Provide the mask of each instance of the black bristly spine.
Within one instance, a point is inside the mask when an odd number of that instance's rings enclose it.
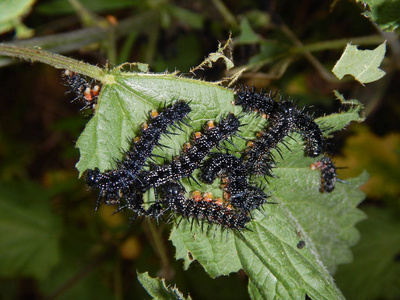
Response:
[[[190,176],[200,165],[202,161],[210,152],[213,148],[217,147],[220,143],[236,133],[240,126],[239,119],[232,114],[230,114],[225,118],[220,120],[218,124],[211,128],[206,130],[197,138],[192,142],[190,147],[184,151],[170,162],[160,166],[156,166],[151,170],[141,172],[138,178],[143,191],[160,186],[170,181],[175,181]]]
[[[230,204],[237,209],[245,213],[248,213],[252,210],[260,208],[267,200],[268,196],[260,188],[250,185],[248,181],[249,179],[249,173],[242,159],[230,154],[216,153],[204,162],[201,169],[200,177],[205,183],[210,184],[218,177],[223,177],[227,179],[227,184],[225,189],[230,195]]]
[[[264,117],[268,118],[268,124],[263,133],[260,133],[258,139],[252,141],[251,146],[246,150],[242,156],[246,163],[250,173],[256,175],[272,175],[271,169],[274,164],[273,158],[271,155],[271,150],[276,148],[280,142],[293,131],[299,132],[302,136],[305,142],[305,153],[307,156],[314,157],[326,152],[327,144],[326,140],[320,128],[311,117],[304,111],[298,108],[294,102],[286,100],[276,101],[274,95],[270,92],[269,94],[263,93],[258,93],[253,89],[245,87],[237,91],[234,103],[241,106],[245,112],[251,112],[256,111]]]
[[[117,162],[117,168],[109,171],[101,172],[97,169],[93,170],[88,170],[86,176],[86,181],[88,186],[94,189],[100,189],[102,198],[109,198],[117,194],[124,194],[129,198],[131,190],[135,190],[138,183],[137,178],[147,159],[152,156],[153,149],[157,146],[162,135],[166,133],[168,127],[174,124],[181,122],[189,113],[191,109],[187,102],[182,100],[178,100],[169,107],[164,108],[164,110],[153,117],[150,124],[147,128],[143,130],[139,140],[133,142],[130,150],[124,153],[124,159]]]
[[[226,229],[236,230],[240,231],[246,228],[246,224],[252,219],[247,214],[235,211],[228,207],[213,201],[197,200],[184,197],[184,189],[178,184],[174,182],[169,182],[161,187],[161,191],[164,201],[171,212],[180,216],[186,219],[193,219],[202,222],[206,222],[210,224],[217,224]]]

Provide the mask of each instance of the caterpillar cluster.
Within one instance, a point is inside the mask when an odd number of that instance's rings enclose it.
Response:
[[[232,206],[245,213],[248,213],[255,209],[259,208],[265,203],[268,197],[261,188],[249,184],[249,174],[242,159],[230,154],[219,153],[211,155],[213,156],[204,162],[200,175],[203,182],[210,184],[218,177],[222,177],[226,183],[223,187]]]
[[[196,132],[191,142],[185,144],[180,154],[162,165],[150,164],[150,169],[143,169],[146,159],[152,156],[152,150],[159,144],[159,140],[162,134],[168,134],[167,127],[172,126],[177,126],[185,120],[191,109],[187,102],[179,100],[172,105],[163,109],[162,113],[151,112],[151,123],[145,126],[141,137],[134,142],[131,150],[125,153],[123,160],[117,162],[117,169],[101,172],[97,169],[88,170],[86,177],[87,185],[94,189],[100,189],[99,201],[111,205],[115,204],[119,205],[119,210],[128,209],[134,212],[135,216],[146,216],[157,219],[163,216],[167,211],[185,218],[190,218],[205,221],[210,224],[218,224],[225,228],[241,230],[250,219],[247,215],[216,202],[205,199],[184,198],[185,191],[178,181],[183,178],[192,176],[193,171],[199,168],[202,162],[212,149],[219,147],[221,142],[226,141],[239,130],[240,122],[236,116],[229,114],[216,124],[212,121],[207,122],[203,132]],[[158,200],[147,209],[144,208],[143,194],[150,189],[154,189]]]
[[[207,123],[204,133],[199,132],[195,133],[193,142],[185,145],[183,152],[170,162],[160,166],[154,166],[150,171],[144,171],[139,175],[139,179],[142,183],[143,190],[147,190],[151,188],[155,188],[171,181],[175,181],[185,177],[189,177],[200,165],[202,161],[210,152],[213,148],[217,147],[220,143],[236,133],[240,127],[240,123],[238,118],[232,114],[228,114],[228,116],[220,121],[216,126],[212,120]]]
[[[262,117],[268,118],[268,124],[264,131],[257,134],[257,139],[248,143],[249,146],[242,156],[250,173],[257,175],[272,175],[271,170],[274,164],[274,162],[271,150],[276,148],[278,143],[282,142],[284,138],[294,131],[301,134],[305,143],[305,154],[311,157],[315,157],[327,151],[327,142],[320,128],[311,117],[305,111],[298,108],[293,102],[284,100],[280,101],[276,101],[271,93],[267,94],[259,93],[252,89],[246,87],[237,92],[234,104],[242,106],[243,110],[247,112],[257,111]]]
[[[90,109],[95,109],[100,91],[100,85],[93,85],[90,83],[78,73],[69,70],[65,70],[63,74],[64,84],[69,88],[68,93],[74,93],[75,97],[72,102],[76,101],[84,105],[82,108],[82,110],[89,108]]]
[[[124,159],[116,162],[117,168],[106,172],[101,172],[97,169],[89,170],[86,177],[87,184],[92,188],[96,189],[100,189],[100,196],[104,199],[106,203],[110,202],[113,203],[117,202],[121,195],[129,193],[133,186],[136,191],[138,188],[138,184],[146,180],[141,173],[140,180],[138,176],[148,158],[151,157],[154,147],[159,146],[159,140],[163,134],[168,134],[167,127],[172,126],[179,127],[180,123],[184,123],[184,120],[191,111],[190,105],[182,100],[178,100],[171,107],[165,107],[161,114],[154,110],[150,112],[151,123],[142,125],[142,136],[134,139],[130,150],[124,153]]]
[[[210,224],[217,224],[224,228],[234,230],[243,230],[250,219],[249,215],[243,212],[233,210],[230,205],[225,205],[221,199],[214,201],[209,193],[202,197],[199,192],[195,192],[191,198],[185,198],[184,194],[185,192],[183,188],[177,183],[172,182],[162,187],[163,201],[169,210],[174,213],[184,218],[201,221],[206,221]]]
[[[272,168],[276,165],[271,151],[277,147],[292,132],[299,132],[304,139],[306,156],[314,157],[327,152],[327,142],[320,128],[306,112],[298,108],[293,102],[284,100],[276,101],[272,94],[257,93],[254,89],[244,88],[236,92],[234,104],[242,106],[244,112],[256,111],[263,117],[268,119],[268,124],[263,132],[258,133],[256,140],[248,141],[246,150],[238,157],[228,152],[211,153],[213,149],[222,149],[221,143],[236,135],[241,126],[239,118],[230,113],[215,123],[211,120],[206,123],[202,132],[195,132],[191,141],[184,144],[183,149],[179,155],[159,165],[147,161],[152,157],[154,148],[163,146],[159,142],[162,135],[169,134],[168,128],[172,126],[180,129],[182,124],[188,125],[186,121],[191,110],[189,103],[183,100],[178,100],[166,107],[161,112],[151,111],[149,124],[145,123],[142,127],[141,136],[133,140],[131,149],[125,152],[122,160],[116,162],[116,169],[101,172],[97,169],[87,171],[86,182],[90,188],[100,190],[98,204],[102,202],[109,205],[119,205],[118,210],[128,209],[134,212],[135,216],[143,216],[156,219],[163,218],[166,213],[184,218],[218,225],[222,228],[241,231],[251,219],[251,212],[267,202],[268,196],[262,187],[251,185],[252,176],[273,176]],[[207,184],[211,184],[219,177],[223,183],[224,199],[213,199],[211,195],[194,192],[189,198],[180,182],[181,178],[191,178],[197,182],[193,175],[196,169],[200,170],[198,179]],[[329,158],[325,157],[315,164],[315,168],[321,170],[321,192],[331,192],[334,188],[336,177],[336,168]],[[67,73],[67,79],[77,92],[87,87],[87,82],[73,73]],[[155,193],[155,202],[146,208],[143,199],[143,194],[152,189]]]

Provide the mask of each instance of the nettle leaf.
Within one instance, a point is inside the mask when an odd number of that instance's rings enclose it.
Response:
[[[400,25],[400,17],[398,12],[400,11],[400,1],[396,0],[392,1],[382,0],[363,0],[361,1],[364,5],[368,5],[368,11],[365,12],[364,15],[369,18],[379,26],[383,30],[389,32],[396,30]]]
[[[7,277],[20,275],[31,276],[41,279],[47,276],[50,271],[59,261],[59,242],[61,234],[60,220],[51,213],[50,206],[50,197],[39,187],[30,183],[21,183],[17,184],[4,184],[0,185],[0,263],[0,274]]]
[[[371,82],[381,79],[386,73],[382,70],[378,68],[383,61],[386,50],[386,42],[385,42],[373,50],[358,50],[356,45],[348,44],[345,49],[341,57],[332,70],[336,77],[342,79],[346,75],[352,75],[358,81],[362,84]]]
[[[365,116],[362,104],[358,101],[354,99],[346,100],[338,91],[334,90],[334,94],[341,104],[341,112],[325,116],[321,118],[316,119],[316,121],[323,130],[325,134],[330,134],[330,133],[345,129],[352,121],[362,122],[365,120]]]
[[[175,287],[166,286],[165,279],[155,278],[150,277],[147,272],[144,273],[137,273],[138,279],[142,285],[153,298],[154,299],[166,299],[170,300],[179,299],[177,300],[186,299],[191,299],[190,295],[186,298],[185,298],[179,290]]]
[[[310,165],[314,160],[309,158],[305,158],[301,144],[287,138],[287,143],[292,153],[282,147],[283,160],[277,160],[278,167],[274,169],[277,177],[269,180],[268,188],[271,192],[271,201],[277,204],[264,204],[263,211],[254,213],[254,220],[248,225],[249,231],[243,232],[243,236],[229,232],[222,232],[214,226],[202,229],[199,225],[182,221],[178,228],[174,228],[170,238],[176,248],[176,258],[184,260],[186,270],[192,261],[198,260],[209,274],[213,277],[225,275],[243,268],[250,278],[249,291],[253,298],[271,298],[294,299],[304,298],[304,293],[315,299],[342,299],[341,294],[335,286],[327,270],[333,272],[337,264],[350,262],[352,257],[349,247],[354,245],[360,236],[353,225],[366,217],[356,206],[364,199],[364,194],[357,189],[366,181],[366,174],[356,179],[348,179],[348,184],[339,184],[331,194],[321,194],[318,190],[320,182],[319,173],[311,170]],[[300,140],[300,136],[294,135],[295,140]]]
[[[269,179],[268,188],[271,192],[271,201],[278,204],[265,204],[263,212],[255,212],[253,222],[248,226],[251,231],[244,231],[243,236],[229,232],[222,232],[214,226],[202,229],[199,225],[183,221],[178,228],[174,228],[170,238],[176,248],[176,258],[184,260],[186,270],[194,260],[198,260],[212,277],[229,274],[243,268],[250,278],[249,291],[253,298],[272,298],[295,299],[303,297],[305,293],[316,299],[324,299],[341,298],[340,293],[335,286],[327,270],[334,272],[337,264],[350,262],[352,258],[349,247],[354,245],[360,236],[353,225],[366,217],[356,206],[363,200],[364,194],[357,189],[367,180],[367,174],[355,179],[349,179],[347,184],[338,184],[334,192],[327,194],[319,194],[320,173],[310,170],[310,166],[316,159],[305,158],[300,137],[293,134],[294,139],[286,138],[286,143],[291,151],[281,145],[282,158],[276,153],[278,167],[274,169],[277,178]],[[337,130],[344,127],[351,121],[360,121],[364,119],[356,112],[361,112],[361,105],[354,100],[344,103],[348,110],[340,114],[335,114],[318,119],[318,122],[328,127],[335,126]],[[262,178],[258,179],[265,184]]]
[[[299,135],[294,134],[285,140],[287,147],[280,146],[282,157],[275,151],[276,163],[275,178],[257,178],[253,179],[270,193],[273,204],[265,204],[262,211],[253,212],[254,219],[242,233],[229,231],[221,232],[220,228],[183,221],[173,229],[170,239],[176,248],[176,258],[184,260],[185,269],[193,260],[198,260],[212,277],[224,275],[244,269],[249,276],[249,292],[252,297],[295,299],[308,295],[315,299],[343,299],[327,270],[334,271],[337,264],[347,262],[352,258],[349,248],[358,240],[358,233],[353,226],[365,216],[355,207],[365,196],[357,189],[366,179],[365,175],[355,179],[349,179],[347,184],[338,183],[333,193],[323,194],[319,192],[320,172],[311,170],[310,165],[317,160],[304,156],[303,143]],[[107,81],[103,86],[96,112],[78,141],[81,157],[77,166],[81,173],[88,168],[98,167],[102,170],[113,168],[115,158],[122,158],[121,149],[127,149],[131,138],[139,133],[140,124],[148,120],[147,113],[152,109],[157,109],[179,98],[190,102],[193,111],[189,114],[191,127],[183,126],[184,132],[174,131],[179,135],[162,138],[161,143],[172,149],[157,149],[154,153],[169,157],[178,154],[183,144],[191,139],[191,135],[202,128],[207,120],[220,118],[230,112],[242,116],[240,136],[251,139],[264,127],[267,121],[255,114],[243,114],[240,107],[232,106],[233,91],[216,84],[177,76],[173,74],[156,74],[124,72],[118,67],[106,76]],[[346,101],[341,98],[345,105],[344,112],[317,119],[327,133],[344,128],[352,121],[362,121],[361,106],[357,101]],[[186,179],[181,181],[189,194],[192,190],[211,191],[216,198],[223,194],[217,180],[211,185],[197,184]],[[244,151],[247,142],[235,136],[233,140],[237,148],[225,144],[232,151]],[[148,193],[148,201],[154,201],[154,194]]]
[[[115,166],[115,160],[122,157],[121,149],[128,149],[132,137],[139,134],[141,124],[148,120],[148,112],[153,109],[160,109],[166,104],[181,98],[189,102],[193,111],[188,116],[194,121],[190,122],[191,127],[185,127],[186,133],[175,136],[171,139],[165,136],[160,143],[170,146],[172,150],[162,149],[163,155],[177,155],[183,143],[189,140],[192,133],[201,129],[205,121],[211,119],[217,119],[231,111],[240,111],[239,107],[234,109],[231,103],[233,99],[233,91],[208,82],[180,77],[173,74],[159,74],[123,72],[119,69],[115,69],[108,77],[108,81],[103,85],[96,112],[81,135],[77,143],[81,157],[76,167],[80,172],[97,167],[101,170],[107,170]],[[177,129],[175,133],[182,133]]]

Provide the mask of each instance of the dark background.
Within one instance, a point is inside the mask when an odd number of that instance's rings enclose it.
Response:
[[[152,72],[180,70],[184,73],[201,62],[211,52],[215,52],[219,41],[224,42],[231,32],[234,40],[232,52],[236,66],[241,67],[264,58],[270,58],[268,62],[249,69],[241,78],[239,83],[277,91],[311,107],[316,116],[337,111],[340,107],[332,92],[335,88],[348,99],[357,99],[365,105],[366,121],[362,124],[351,124],[347,130],[335,134],[332,150],[337,165],[345,168],[338,171],[341,178],[357,176],[366,168],[371,178],[363,188],[368,199],[360,206],[370,217],[358,225],[362,239],[354,249],[355,263],[339,267],[335,280],[348,299],[398,299],[400,295],[400,223],[398,217],[400,211],[399,156],[400,145],[399,118],[399,43],[396,33],[384,33],[362,14],[364,7],[352,1],[183,1],[81,1],[94,17],[85,24],[80,17],[85,10],[74,10],[68,1],[39,1],[24,19],[26,25],[34,29],[36,38],[75,32],[103,22],[117,24],[127,19],[137,20],[132,28],[123,31],[116,25],[112,38],[67,49],[71,42],[66,39],[59,49],[62,54],[101,66],[114,66],[126,61],[149,63]],[[16,186],[23,190],[34,183],[50,204],[51,212],[60,223],[62,255],[57,265],[43,277],[32,276],[25,270],[9,273],[4,267],[0,281],[0,290],[5,299],[77,298],[132,299],[149,297],[136,279],[136,270],[165,277],[195,299],[247,299],[247,277],[242,273],[212,280],[199,265],[193,264],[187,272],[182,271],[182,262],[175,262],[173,246],[167,241],[169,229],[164,225],[155,226],[143,221],[128,228],[129,221],[122,215],[109,216],[113,211],[103,206],[97,214],[93,212],[97,194],[87,190],[75,167],[79,154],[74,145],[90,116],[88,111],[80,112],[81,104],[69,102],[74,98],[62,83],[60,70],[38,63],[28,63],[14,60],[13,64],[0,68],[0,180],[6,186]],[[360,49],[373,49],[388,38],[386,57],[380,67],[388,73],[380,80],[363,86],[349,77],[339,82],[330,71],[349,41],[370,36],[382,37],[380,42],[365,43]],[[319,71],[305,55],[284,52],[299,43],[306,45],[343,39],[332,46],[312,52],[313,57],[326,72]],[[213,68],[196,72],[197,77],[209,80],[219,80],[227,74],[223,64],[217,63]],[[150,232],[155,228],[162,240],[164,251],[168,256],[167,261],[163,260]],[[0,35],[1,42],[15,42],[15,31]],[[246,29],[246,21],[252,27],[251,35]],[[90,35],[83,35],[82,40],[89,39]],[[192,14],[187,16],[182,9]]]

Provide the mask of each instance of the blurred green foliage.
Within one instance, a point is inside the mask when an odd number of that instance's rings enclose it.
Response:
[[[370,199],[363,205],[370,218],[359,224],[362,240],[354,249],[354,262],[340,267],[336,277],[339,286],[349,299],[396,299],[400,297],[399,282],[398,216],[400,212],[399,176],[399,69],[398,34],[380,32],[362,13],[371,18],[385,29],[397,29],[399,14],[385,14],[369,1],[364,5],[348,1],[303,1],[295,4],[291,1],[155,1],[66,1],[39,1],[23,19],[25,25],[35,30],[36,38],[33,45],[60,51],[98,65],[113,65],[127,61],[148,62],[154,72],[177,69],[186,72],[216,49],[216,41],[223,41],[232,32],[234,39],[233,57],[237,68],[228,73],[221,67],[196,71],[196,75],[208,80],[219,80],[246,66],[241,82],[255,87],[276,90],[298,100],[301,105],[314,105],[316,115],[337,109],[332,93],[334,89],[364,102],[368,114],[366,125],[354,127],[335,135],[336,154],[342,154],[336,160],[338,166],[346,167],[340,175],[342,179],[359,174],[365,168],[372,177],[364,188]],[[247,299],[247,277],[241,273],[211,280],[200,266],[191,267],[187,272],[182,272],[182,263],[172,260],[173,246],[164,241],[161,246],[168,255],[166,260],[152,237],[155,230],[166,241],[168,227],[145,222],[131,227],[123,215],[110,216],[112,211],[102,207],[97,214],[93,213],[96,195],[87,191],[83,182],[76,180],[78,173],[74,167],[79,153],[73,146],[86,122],[84,113],[77,114],[79,107],[69,104],[70,95],[65,95],[58,71],[46,66],[25,64],[10,66],[0,69],[1,82],[0,87],[0,152],[1,208],[0,257],[0,288],[3,299],[37,299],[41,298],[76,299],[144,298],[149,297],[136,279],[136,270],[164,277],[174,282],[186,296],[189,291],[193,299],[208,299],[212,296],[223,299]],[[339,82],[330,71],[349,41],[372,50],[387,39],[388,53],[381,67],[387,74],[380,81],[360,87],[359,83],[351,81]],[[108,28],[108,33],[93,41],[93,31],[78,31],[82,29]],[[14,42],[19,32],[11,31],[0,36],[3,42]],[[78,42],[71,43],[74,33],[80,34]],[[124,20],[130,20],[134,26],[124,27]],[[3,65],[18,62],[0,59]],[[397,1],[389,1],[395,9]]]

